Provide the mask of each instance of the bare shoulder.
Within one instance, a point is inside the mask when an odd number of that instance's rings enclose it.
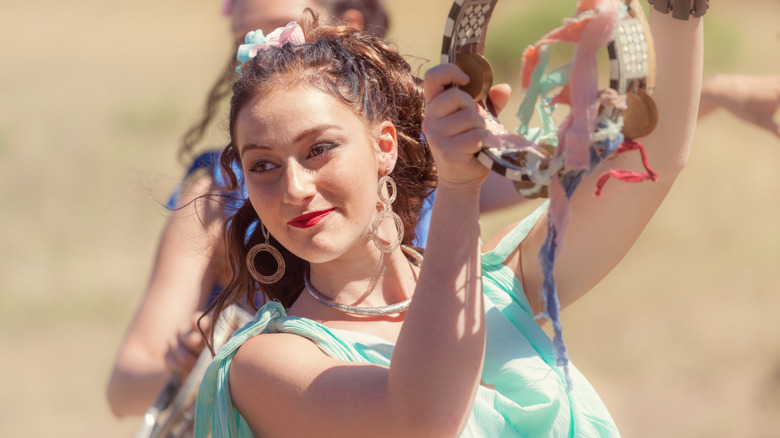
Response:
[[[313,342],[301,336],[285,333],[271,333],[258,335],[246,341],[236,352],[233,359],[230,372],[231,395],[238,396],[248,387],[244,383],[255,384],[260,379],[272,378],[276,379],[280,378],[299,361],[327,358]],[[232,391],[235,385],[236,391]]]
[[[182,197],[185,201],[192,198],[208,194],[216,189],[216,183],[212,175],[204,173],[193,178],[189,178],[186,182],[182,190]]]
[[[191,213],[193,209],[200,214],[207,214],[214,210],[218,211],[221,210],[221,204],[218,199],[217,195],[220,188],[211,174],[202,173],[184,181],[178,201],[175,210],[187,214]]]
[[[387,399],[388,368],[380,365],[346,362],[326,355],[311,341],[299,335],[281,333],[277,334],[262,334],[247,341],[235,354],[229,374],[229,388],[233,405],[247,422],[256,436],[278,437],[316,436],[320,437],[375,436],[377,425],[391,431],[397,425]],[[390,436],[409,436],[402,433]],[[339,406],[338,412],[334,411],[333,406]]]
[[[245,419],[256,435],[276,436],[296,415],[296,410],[289,407],[301,405],[303,395],[313,379],[321,372],[329,366],[330,359],[311,341],[301,336],[283,333],[260,334],[250,339],[235,352],[229,374],[229,388],[233,404]]]
[[[173,234],[184,240],[183,244],[187,244],[187,240],[195,243],[188,246],[202,250],[213,245],[219,246],[223,225],[226,218],[226,212],[223,205],[225,201],[220,198],[219,188],[211,175],[202,174],[187,180],[181,190],[177,203],[174,207],[167,226]]]

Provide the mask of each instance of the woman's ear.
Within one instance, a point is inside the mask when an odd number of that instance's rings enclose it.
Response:
[[[365,18],[362,12],[357,9],[349,9],[343,13],[340,18],[346,25],[356,30],[361,31],[365,28]]]
[[[397,133],[394,125],[389,121],[383,121],[378,124],[377,129],[377,163],[381,173],[386,169],[390,169],[392,172],[398,157],[398,150]]]

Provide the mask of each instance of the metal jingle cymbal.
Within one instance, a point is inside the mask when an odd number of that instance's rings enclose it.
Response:
[[[658,110],[652,98],[643,90],[639,88],[638,93],[626,92],[626,99],[627,109],[623,110],[624,123],[622,132],[627,139],[635,139],[643,137],[651,133],[657,124],[658,120]]]
[[[534,182],[529,178],[523,178],[523,180],[514,180],[512,181],[515,188],[521,195],[528,199],[545,198],[549,197],[548,187]],[[517,154],[512,154],[502,155],[502,158],[513,164],[524,168],[527,164],[526,158],[527,152],[521,152]],[[539,146],[539,150],[548,157],[552,157],[555,152],[555,146],[549,145],[544,143]],[[544,162],[539,164],[539,170],[547,170],[550,163]]]
[[[537,186],[531,182],[519,181],[512,181],[515,188],[521,195],[528,199],[549,198],[548,186]],[[536,190],[529,192],[529,190],[534,189],[536,186]]]
[[[458,53],[456,56],[456,65],[470,77],[470,82],[464,86],[460,86],[461,89],[471,95],[474,100],[479,102],[486,97],[491,86],[492,86],[493,76],[492,68],[488,60],[482,55],[478,53]]]
[[[638,95],[643,101],[649,110],[650,118],[650,122],[646,131],[643,136],[649,135],[655,128],[658,122],[658,110],[656,105],[650,94],[643,89],[639,89]]]

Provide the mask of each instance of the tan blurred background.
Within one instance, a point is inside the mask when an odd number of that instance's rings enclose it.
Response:
[[[166,212],[161,205],[184,171],[175,158],[180,134],[199,115],[204,96],[228,56],[228,24],[220,15],[221,1],[216,0],[19,2],[2,0],[0,11],[0,213],[0,436],[71,437],[133,436],[139,419],[114,420],[104,402],[104,388],[118,343],[144,289]],[[780,218],[780,140],[719,111],[701,121],[690,163],[662,209],[614,274],[563,314],[563,327],[573,360],[599,391],[625,437],[772,437],[780,431],[780,231],[776,228]],[[714,1],[707,19],[706,75],[719,71],[780,75],[780,0],[722,0]],[[523,47],[555,25],[574,8],[575,1],[505,2],[499,4],[488,41],[494,63],[518,58]],[[403,53],[438,62],[440,37],[449,2],[390,0],[391,35]],[[484,217],[485,235],[525,211],[521,207]],[[219,144],[224,136],[218,128],[211,133],[208,144]]]

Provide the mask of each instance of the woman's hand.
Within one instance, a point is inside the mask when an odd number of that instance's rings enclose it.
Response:
[[[511,85],[504,83],[500,83],[502,84],[497,84],[491,87],[488,93],[494,109],[498,116],[508,103],[510,98],[511,92]]]
[[[469,77],[453,64],[441,64],[427,71],[425,75],[424,88],[426,111],[423,123],[423,131],[429,144],[437,166],[440,187],[477,192],[488,175],[489,170],[476,159],[475,155],[483,146],[488,134],[485,121],[481,115],[477,103],[465,92],[456,88],[445,88],[451,84],[464,85],[469,82]]]
[[[205,346],[205,340],[198,327],[198,320],[202,314],[196,313],[192,319],[191,327],[185,331],[181,331],[177,334],[175,342],[171,343],[165,355],[165,360],[167,371],[178,373],[184,381],[192,369]],[[211,318],[207,315],[200,320],[204,330],[207,330]]]

